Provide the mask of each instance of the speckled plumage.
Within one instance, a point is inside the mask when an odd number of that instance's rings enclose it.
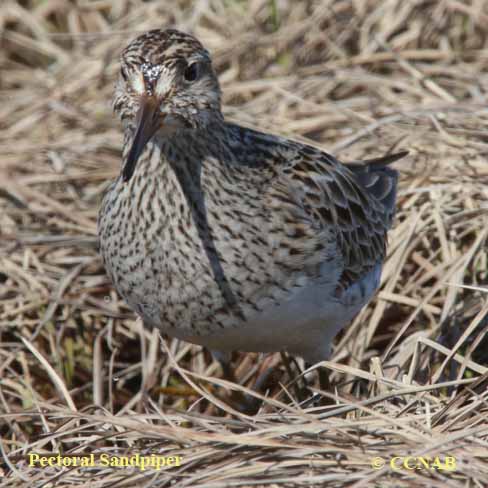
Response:
[[[114,107],[125,126],[124,166],[120,177],[108,188],[99,215],[100,250],[108,273],[117,290],[148,326],[158,326],[164,333],[220,351],[289,351],[311,362],[326,358],[335,334],[350,321],[371,298],[379,284],[387,236],[394,215],[397,172],[386,166],[401,155],[345,166],[331,156],[312,147],[225,122],[220,110],[220,89],[207,51],[193,36],[172,30],[155,30],[138,37],[123,51],[121,74],[114,97]]]

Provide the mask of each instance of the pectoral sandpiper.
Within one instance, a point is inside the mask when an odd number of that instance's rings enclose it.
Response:
[[[386,236],[395,212],[397,171],[387,166],[407,153],[346,165],[318,149],[280,137],[245,128],[225,121],[221,111],[220,87],[207,50],[193,36],[174,30],[152,30],[134,39],[122,53],[120,76],[115,89],[114,109],[126,127],[122,172],[105,195],[98,221],[101,253],[107,272],[118,291],[148,327],[155,326],[168,335],[222,352],[235,350],[261,352],[287,351],[312,363],[328,358],[334,337],[369,302],[378,286],[385,256]]]

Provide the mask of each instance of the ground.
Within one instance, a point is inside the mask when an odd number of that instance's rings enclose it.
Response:
[[[0,7],[0,440],[2,486],[212,486],[451,487],[488,486],[487,222],[488,210],[488,30],[488,3],[478,0],[341,1],[241,0],[162,1],[122,0],[4,0]],[[401,173],[397,220],[389,239],[389,250],[379,293],[337,340],[331,361],[322,365],[331,372],[330,406],[298,405],[279,355],[236,354],[232,366],[241,385],[251,388],[259,375],[275,365],[260,411],[252,416],[235,410],[219,364],[199,347],[158,338],[158,334],[145,330],[112,289],[96,250],[96,218],[103,191],[120,170],[122,131],[110,108],[120,49],[140,32],[165,25],[193,32],[211,51],[224,90],[224,114],[233,121],[313,143],[347,162],[392,151],[409,150],[409,157],[395,164]],[[151,455],[181,456],[181,465],[159,470],[101,464],[100,455]],[[95,467],[29,466],[29,454],[50,455],[97,455]],[[307,374],[311,389],[318,389],[315,374]]]

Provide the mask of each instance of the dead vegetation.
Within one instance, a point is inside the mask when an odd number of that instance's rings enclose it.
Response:
[[[251,0],[145,1],[139,0],[4,0],[0,7],[0,438],[2,486],[179,486],[202,487],[247,486],[409,486],[488,487],[487,223],[488,207],[488,30],[488,4],[482,0],[345,0],[331,1]],[[323,365],[332,372],[334,406],[298,405],[278,356],[237,355],[234,364],[239,381],[248,388],[269,367],[278,366],[260,412],[252,417],[235,411],[228,401],[229,384],[222,380],[220,366],[198,347],[159,340],[158,335],[144,330],[110,287],[95,248],[96,215],[102,193],[119,169],[122,132],[111,112],[110,102],[120,49],[141,30],[171,25],[194,32],[212,52],[224,90],[225,115],[241,123],[311,141],[345,160],[376,156],[391,149],[409,149],[409,159],[397,164],[402,173],[397,224],[390,237],[389,253],[379,294],[337,341],[333,359]],[[159,471],[109,467],[84,469],[28,467],[27,453],[114,454],[155,453],[183,456],[182,467]],[[456,470],[393,469],[387,464],[393,456],[456,456]],[[381,470],[372,467],[375,456],[387,462]]]

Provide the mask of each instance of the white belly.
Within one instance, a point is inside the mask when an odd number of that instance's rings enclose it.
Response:
[[[379,264],[360,281],[350,286],[340,298],[333,298],[330,283],[324,284],[311,281],[279,305],[273,305],[251,317],[247,323],[236,328],[232,327],[219,330],[207,335],[197,336],[189,334],[184,331],[179,332],[175,335],[184,340],[202,345],[212,350],[226,352],[236,350],[251,352],[269,352],[286,351],[304,358],[308,363],[314,363],[329,357],[333,340],[337,333],[350,322],[372,297],[380,282],[381,264]]]

